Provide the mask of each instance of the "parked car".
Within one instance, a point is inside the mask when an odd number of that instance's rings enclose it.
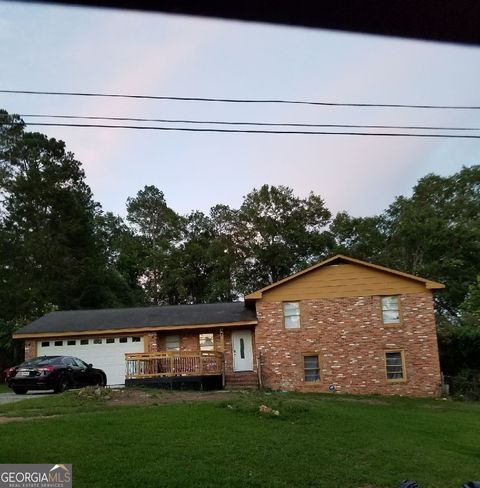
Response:
[[[45,356],[38,357],[6,370],[6,384],[17,394],[24,394],[31,390],[48,390],[52,389],[56,392],[62,392],[70,388],[77,388],[92,385],[105,386],[107,379],[105,373],[101,369],[93,368],[91,364],[87,364],[82,360],[75,357],[65,356]]]

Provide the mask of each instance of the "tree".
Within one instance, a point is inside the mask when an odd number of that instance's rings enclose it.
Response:
[[[446,289],[435,296],[437,312],[449,320],[458,321],[460,317],[459,309],[468,291],[468,285],[475,281],[480,266],[480,165],[465,168],[448,178],[430,174],[419,180],[411,197],[399,196],[380,216],[354,218],[345,213],[338,214],[330,227],[330,232],[335,243],[334,250],[390,267],[445,283]]]
[[[386,238],[384,226],[384,220],[381,216],[365,217],[352,217],[346,212],[339,212],[333,220],[329,228],[332,240],[332,254],[347,254],[363,260],[377,261],[384,253],[386,242]]]
[[[97,234],[97,238],[101,245],[103,253],[107,261],[107,268],[109,272],[111,285],[115,288],[117,293],[121,299],[123,305],[134,306],[143,305],[145,301],[144,289],[139,285],[144,271],[142,264],[144,260],[143,250],[140,241],[134,234],[121,217],[117,216],[110,212],[99,212],[95,217],[95,229]]]
[[[2,119],[8,118],[12,125],[3,125],[0,131],[0,189],[2,197],[2,210],[1,231],[2,261],[0,269],[0,316],[5,320],[29,320],[43,314],[44,310],[52,306],[61,309],[106,307],[121,304],[112,283],[106,260],[95,232],[95,217],[99,211],[99,206],[94,202],[91,191],[86,183],[83,169],[72,153],[66,151],[64,143],[39,133],[28,133],[19,119],[2,111]]]
[[[237,296],[233,288],[232,276],[235,258],[230,241],[227,236],[218,231],[222,224],[215,220],[215,209],[212,210],[213,217],[197,211],[192,213],[186,218],[184,230],[184,239],[181,245],[172,252],[172,258],[169,265],[166,280],[169,298],[169,303],[208,303],[234,300]]]
[[[169,262],[176,245],[181,241],[184,220],[173,210],[166,203],[163,192],[154,186],[145,186],[143,190],[138,191],[136,197],[127,199],[127,219],[131,224],[140,244],[141,251],[138,255],[143,272],[141,280],[147,302],[158,305],[167,302],[167,296],[164,284]]]
[[[413,195],[409,198],[399,196],[384,214],[386,241],[385,250],[381,259],[383,264],[448,284],[445,291],[437,295],[437,311],[454,319],[458,317],[458,310],[468,291],[468,285],[476,279],[480,265],[480,165],[468,167],[449,177],[443,177],[431,174],[421,179],[413,190]]]
[[[461,320],[462,324],[477,327],[480,331],[480,273],[477,277],[476,282],[469,286],[467,295],[464,301],[460,306],[461,316]]]
[[[278,280],[305,267],[324,256],[327,250],[328,238],[325,227],[329,222],[331,214],[320,197],[312,193],[306,198],[297,198],[289,187],[263,185],[259,190],[255,189],[245,197],[243,203],[235,217],[236,230],[234,240],[239,253],[240,268],[238,272],[238,287],[243,292],[250,291]]]

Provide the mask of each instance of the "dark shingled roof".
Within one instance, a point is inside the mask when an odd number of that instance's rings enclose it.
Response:
[[[191,305],[175,305],[135,308],[125,308],[90,310],[60,311],[49,313],[18,330],[17,334],[37,333],[76,332],[93,330],[157,327],[230,323],[235,322],[256,321],[256,311],[246,307],[243,302],[230,303],[201,304]]]

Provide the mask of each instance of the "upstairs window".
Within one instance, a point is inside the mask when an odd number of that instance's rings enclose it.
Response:
[[[400,319],[400,302],[398,296],[385,296],[381,298],[382,315],[382,319],[384,324],[399,324],[401,320]]]
[[[166,350],[169,351],[179,351],[180,349],[180,336],[178,335],[168,335],[170,336],[166,336]]]
[[[284,327],[287,329],[300,329],[300,306],[299,302],[283,302]]]
[[[386,376],[388,381],[401,381],[405,379],[404,362],[404,355],[403,351],[390,351],[385,353],[386,367]]]

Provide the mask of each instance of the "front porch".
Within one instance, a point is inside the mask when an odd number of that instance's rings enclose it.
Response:
[[[167,388],[218,389],[227,388],[259,388],[259,380],[256,354],[254,354],[254,330],[250,328],[237,328],[230,330],[206,328],[198,330],[159,331],[145,336],[145,353],[125,353],[125,384],[129,386],[140,385]]]
[[[148,386],[178,388],[211,389],[222,389],[225,383],[225,372],[224,353],[217,351],[160,351],[151,353],[125,353],[126,369],[126,378],[125,385],[130,386]]]

